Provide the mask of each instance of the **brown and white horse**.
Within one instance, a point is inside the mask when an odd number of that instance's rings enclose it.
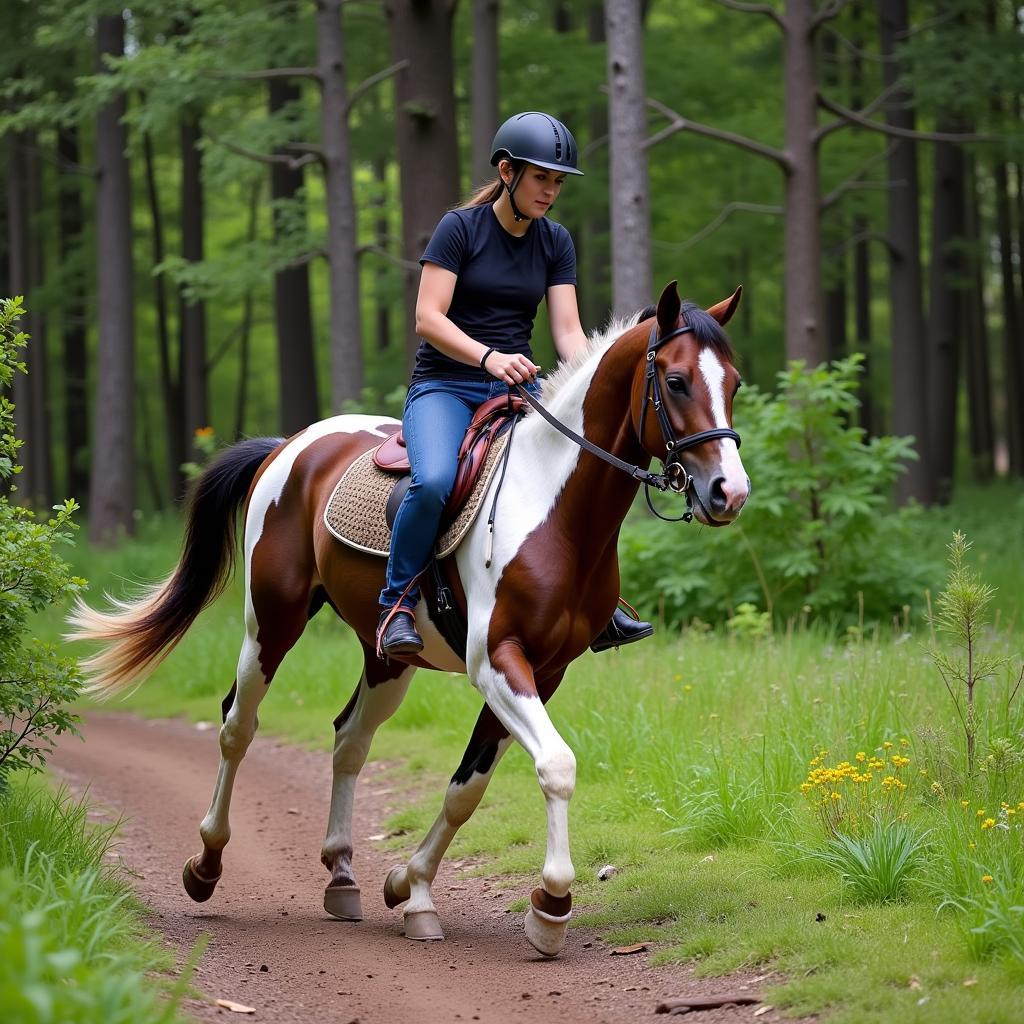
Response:
[[[195,900],[209,899],[221,874],[222,852],[230,837],[229,807],[235,774],[257,728],[257,710],[279,665],[312,616],[326,603],[358,634],[366,662],[357,689],[335,722],[332,800],[322,860],[331,875],[324,907],[338,918],[361,918],[360,894],[353,873],[352,811],[354,790],[375,730],[396,711],[418,666],[466,672],[485,701],[461,764],[449,784],[440,815],[406,865],[392,869],[384,890],[388,907],[404,903],[405,931],[410,938],[443,938],[431,893],[431,884],[452,838],[477,807],[499,760],[514,739],[532,756],[548,813],[547,852],[525,923],[528,939],[542,953],[555,956],[564,944],[575,872],[569,854],[568,807],[575,786],[575,758],[544,708],[570,663],[583,653],[608,621],[619,597],[617,538],[639,482],[588,453],[533,413],[517,429],[497,507],[492,557],[485,566],[486,525],[480,517],[454,555],[468,607],[468,645],[464,664],[442,639],[423,601],[417,609],[417,626],[427,645],[419,656],[393,661],[376,657],[373,643],[385,560],[337,543],[322,524],[325,506],[342,469],[396,428],[393,419],[349,414],[319,422],[287,440],[253,439],[228,448],[201,477],[191,501],[182,557],[173,574],[134,601],[116,601],[113,611],[97,612],[80,602],[69,618],[72,638],[101,641],[105,646],[84,662],[96,691],[111,692],[141,680],[173,648],[205,605],[224,587],[234,561],[234,513],[244,504],[245,635],[220,734],[221,763],[209,811],[199,827],[204,849],[184,866],[185,888]],[[648,339],[673,334],[651,354],[668,423],[678,439],[709,430],[714,436],[676,455],[690,477],[689,494],[697,520],[718,527],[736,519],[750,488],[730,427],[732,400],[740,380],[722,327],[735,312],[740,292],[706,311],[680,301],[674,282],[661,295],[655,321],[615,325],[545,384],[544,403],[565,425],[624,461],[644,466],[667,455],[661,415],[645,415]]]

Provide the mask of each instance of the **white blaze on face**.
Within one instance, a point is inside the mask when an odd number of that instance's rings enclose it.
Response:
[[[718,441],[721,473],[725,477],[723,488],[731,509],[738,509],[744,502],[749,491],[749,481],[735,442],[729,438],[723,438]],[[699,366],[711,399],[712,413],[715,427],[726,428],[730,426],[726,413],[726,404],[724,388],[725,370],[718,356],[709,348],[703,348],[699,357]]]

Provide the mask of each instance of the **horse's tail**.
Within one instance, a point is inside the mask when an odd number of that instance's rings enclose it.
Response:
[[[143,589],[132,601],[105,595],[113,608],[108,611],[93,610],[80,597],[66,619],[72,628],[64,639],[102,642],[103,648],[80,662],[89,680],[87,690],[106,697],[134,683],[138,686],[176,646],[201,611],[223,591],[231,576],[235,558],[237,514],[262,463],[281,442],[279,438],[249,438],[224,450],[198,478],[187,503],[183,553],[176,568],[166,579]]]

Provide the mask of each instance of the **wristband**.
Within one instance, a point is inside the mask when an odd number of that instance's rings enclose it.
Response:
[[[495,350],[492,346],[486,350],[479,362],[480,369],[486,369],[485,364],[488,358]]]

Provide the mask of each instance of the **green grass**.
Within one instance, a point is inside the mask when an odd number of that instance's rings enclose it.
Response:
[[[172,982],[173,958],[152,939],[143,922],[144,908],[135,898],[126,880],[103,862],[114,830],[88,826],[86,803],[72,801],[65,792],[52,793],[38,783],[17,778],[0,799],[0,1006],[5,1020],[26,1024],[137,1024],[142,1021],[164,1024],[184,1020],[177,1011],[188,976]]]
[[[579,660],[549,705],[553,720],[578,756],[578,783],[570,821],[579,919],[600,927],[612,941],[651,941],[662,960],[697,960],[700,971],[721,974],[745,965],[772,972],[770,1000],[790,1011],[838,1021],[1010,1021],[1024,1002],[1024,919],[1019,879],[1024,878],[1023,833],[999,804],[1024,802],[1024,700],[1007,703],[1014,679],[1009,673],[985,682],[978,693],[985,724],[979,739],[979,756],[998,755],[975,780],[964,780],[960,722],[924,650],[928,626],[912,613],[889,629],[851,644],[810,623],[759,640],[697,630],[668,632],[628,650]],[[830,840],[800,790],[816,752],[827,746],[834,761],[853,760],[857,751],[888,758],[887,742],[910,756],[905,814],[913,836],[926,838],[884,903],[843,883],[843,869],[822,859]],[[479,697],[461,676],[423,672],[393,720],[378,733],[372,756],[399,760],[420,782],[437,779],[436,795],[408,805],[390,823],[396,847],[414,844],[438,811],[445,780],[457,764],[479,708]],[[328,749],[332,722],[359,676],[359,646],[323,611],[282,666],[260,711],[262,729]],[[927,514],[920,542],[929,559],[940,561],[954,524],[966,529],[985,580],[1001,588],[994,603],[1001,631],[988,641],[1021,659],[1024,598],[1024,532],[1020,491],[1007,488],[968,496],[956,509]],[[200,621],[157,675],[123,705],[140,713],[217,720],[220,699],[231,684],[242,628],[238,583]],[[531,763],[517,747],[508,753],[480,811],[456,838],[451,855],[483,857],[482,870],[520,875],[523,895],[536,883],[544,853],[545,813]],[[110,557],[80,549],[77,570],[94,581],[94,598],[115,577],[146,580],[162,575],[177,557],[174,522],[149,526],[147,536]],[[899,866],[899,850],[884,848],[885,834],[866,862],[884,875]],[[621,870],[610,882],[599,883],[595,871],[610,862]]]

